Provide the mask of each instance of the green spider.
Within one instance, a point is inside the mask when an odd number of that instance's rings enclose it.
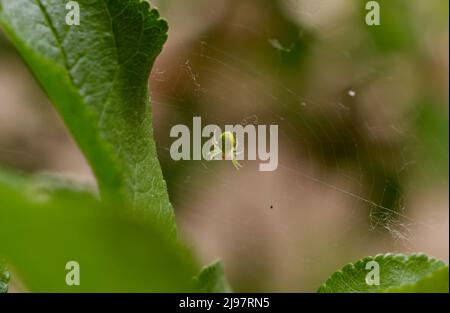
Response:
[[[238,143],[236,138],[233,133],[229,131],[224,131],[226,132],[221,133],[220,138],[222,145],[220,145],[216,138],[216,133],[214,133],[213,142],[213,150],[209,154],[211,160],[220,155],[226,160],[231,159],[233,166],[238,170],[243,167],[237,160],[237,155],[241,154],[243,151],[238,152]],[[222,147],[224,147],[222,151]]]

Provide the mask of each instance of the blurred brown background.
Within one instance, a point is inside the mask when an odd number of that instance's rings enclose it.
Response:
[[[154,114],[153,118],[160,158],[182,234],[198,253],[203,264],[222,257],[231,285],[238,291],[314,291],[331,273],[345,264],[367,255],[389,252],[424,252],[449,262],[448,134],[448,37],[448,0],[413,0],[381,1],[381,26],[368,27],[365,23],[364,0],[161,0],[152,2],[170,23],[169,40],[154,67],[150,81]],[[58,172],[80,181],[96,184],[89,168],[44,94],[6,38],[0,32],[0,166],[18,168],[29,173]],[[279,124],[279,168],[273,172],[257,172],[257,162],[244,162],[245,167],[237,172],[229,162],[171,161],[169,150],[172,140],[168,134],[173,125],[182,123],[191,126],[193,116],[201,116],[203,124]]]

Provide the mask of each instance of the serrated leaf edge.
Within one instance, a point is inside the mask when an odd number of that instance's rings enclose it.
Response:
[[[408,255],[401,253],[381,253],[374,256],[367,256],[354,262],[346,264],[339,270],[335,272],[318,288],[317,292],[322,292],[328,288],[328,283],[333,280],[337,279],[343,275],[344,273],[352,270],[358,267],[362,263],[364,264],[370,261],[379,261],[383,259],[390,258],[405,261],[413,259],[425,258],[427,262],[431,264],[436,263],[441,263],[443,267],[447,266],[444,262],[436,258],[431,257],[424,253],[416,253]],[[410,283],[407,283],[396,286],[396,288],[410,286],[415,285]],[[424,278],[429,276],[427,274]],[[428,274],[432,276],[432,273]]]

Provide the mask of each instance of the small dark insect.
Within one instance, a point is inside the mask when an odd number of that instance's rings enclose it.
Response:
[[[271,204],[270,209],[273,209],[273,205],[272,206]]]

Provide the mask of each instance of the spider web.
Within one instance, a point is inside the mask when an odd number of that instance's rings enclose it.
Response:
[[[410,180],[421,161],[412,150],[422,144],[408,125],[404,112],[419,113],[417,108],[410,107],[393,110],[397,101],[407,103],[412,84],[404,76],[404,64],[381,54],[371,54],[360,47],[369,44],[368,35],[347,20],[349,16],[358,16],[355,12],[338,9],[344,2],[331,6],[330,1],[309,1],[309,7],[297,8],[298,1],[284,1],[287,16],[293,12],[310,23],[305,27],[292,21],[292,17],[281,17],[273,1],[248,2],[198,1],[194,7],[167,2],[161,3],[162,13],[172,25],[168,43],[152,74],[152,96],[158,149],[169,190],[181,227],[192,239],[206,261],[221,256],[232,271],[231,277],[243,276],[260,284],[262,290],[287,289],[297,290],[295,275],[309,288],[321,280],[314,275],[328,265],[332,268],[365,255],[388,251],[415,251],[412,239],[422,229],[432,229],[433,225],[421,220],[417,221],[410,212],[410,194],[414,192]],[[257,172],[258,161],[243,161],[244,168],[238,171],[228,162],[189,161],[173,162],[169,152],[172,140],[168,135],[172,126],[180,123],[191,127],[193,116],[202,116],[202,125],[215,124],[222,128],[226,125],[279,125],[279,161],[277,170],[272,173]],[[234,278],[242,290],[256,290],[246,281]],[[189,21],[201,18],[203,26],[189,26]],[[361,60],[361,54],[371,56],[366,60]],[[334,26],[315,21],[327,21]],[[323,261],[331,256],[334,261]],[[322,18],[312,19],[318,13]]]

